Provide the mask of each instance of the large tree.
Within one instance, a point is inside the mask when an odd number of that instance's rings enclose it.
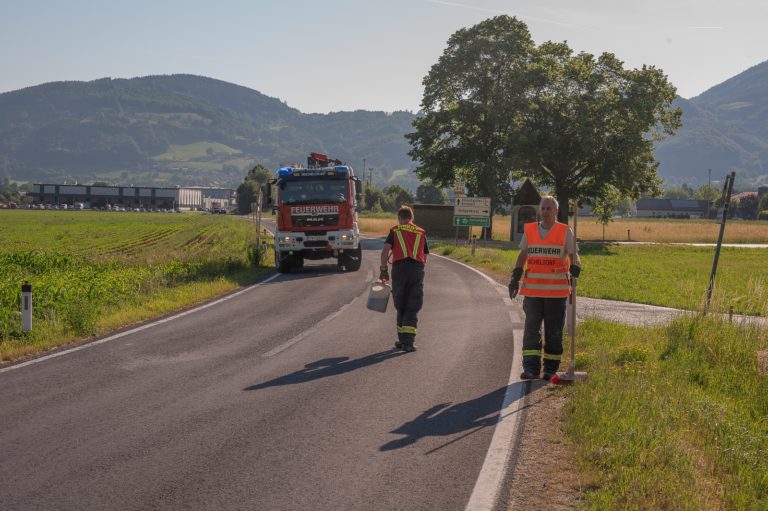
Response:
[[[653,67],[627,70],[613,54],[605,53],[597,58],[587,53],[574,54],[566,44],[547,42],[535,47],[524,23],[508,16],[499,16],[455,33],[449,40],[446,50],[424,80],[423,115],[414,122],[415,132],[408,135],[413,148],[410,155],[420,162],[419,175],[447,187],[457,177],[466,178],[471,194],[491,196],[497,207],[509,199],[511,181],[530,177],[538,186],[551,189],[561,204],[560,221],[566,220],[569,199],[577,197],[594,202],[617,192],[622,196],[636,198],[645,193],[659,193],[658,163],[653,156],[653,144],[674,132],[680,125],[681,110],[671,107],[676,91],[661,71]]]
[[[527,67],[534,44],[525,24],[515,18],[500,16],[454,33],[448,41],[448,47],[424,79],[424,94],[421,105],[422,113],[413,123],[416,131],[406,135],[413,148],[408,154],[418,162],[417,172],[420,178],[426,178],[439,187],[450,187],[455,180],[464,180],[470,195],[491,197],[494,207],[498,208],[510,201],[511,193],[509,167],[505,159],[504,148],[517,123],[514,113],[524,109],[525,97],[523,93]]]

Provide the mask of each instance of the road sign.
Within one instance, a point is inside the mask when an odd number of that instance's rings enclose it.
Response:
[[[473,226],[490,227],[490,218],[487,216],[453,216],[453,225],[458,227],[459,226]]]
[[[455,199],[454,212],[454,217],[490,217],[491,211],[490,205],[491,201],[490,198],[484,197],[458,197]]]

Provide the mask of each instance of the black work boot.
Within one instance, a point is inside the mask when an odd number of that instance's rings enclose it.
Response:
[[[524,356],[523,359],[523,371],[520,376],[520,380],[527,380],[538,379],[539,377],[541,366],[540,358],[537,356]]]

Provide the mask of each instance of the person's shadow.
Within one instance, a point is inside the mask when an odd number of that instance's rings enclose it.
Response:
[[[318,360],[305,365],[304,368],[297,371],[274,379],[266,382],[250,386],[244,389],[246,391],[253,391],[275,386],[289,385],[307,382],[322,378],[333,376],[382,362],[388,359],[403,355],[405,353],[398,350],[392,349],[369,355],[358,359],[350,360],[349,357],[335,357]]]
[[[532,388],[524,382],[517,382],[508,386],[504,386],[482,396],[458,404],[441,403],[426,410],[413,420],[405,423],[390,433],[404,436],[389,442],[380,447],[379,451],[388,451],[408,446],[425,437],[432,436],[447,436],[466,431],[467,433],[428,452],[429,454],[485,427],[494,425],[505,417],[503,410],[508,407],[516,400],[524,398]],[[516,388],[509,395],[518,397],[505,402],[508,387],[523,386],[523,388]]]

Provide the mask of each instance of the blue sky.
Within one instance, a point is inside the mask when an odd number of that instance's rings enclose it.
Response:
[[[164,0],[0,0],[0,93],[58,80],[91,80],[104,77],[125,78],[155,74],[189,73],[215,78],[242,85],[280,99],[306,113],[348,110],[418,111],[422,95],[422,79],[442,53],[452,32],[499,14],[514,15],[526,22],[535,41],[567,41],[572,49],[597,54],[611,51],[629,67],[654,65],[665,71],[682,97],[692,97],[768,58],[767,3],[761,0],[575,0],[390,0],[386,1],[364,0],[220,0],[216,2]]]

